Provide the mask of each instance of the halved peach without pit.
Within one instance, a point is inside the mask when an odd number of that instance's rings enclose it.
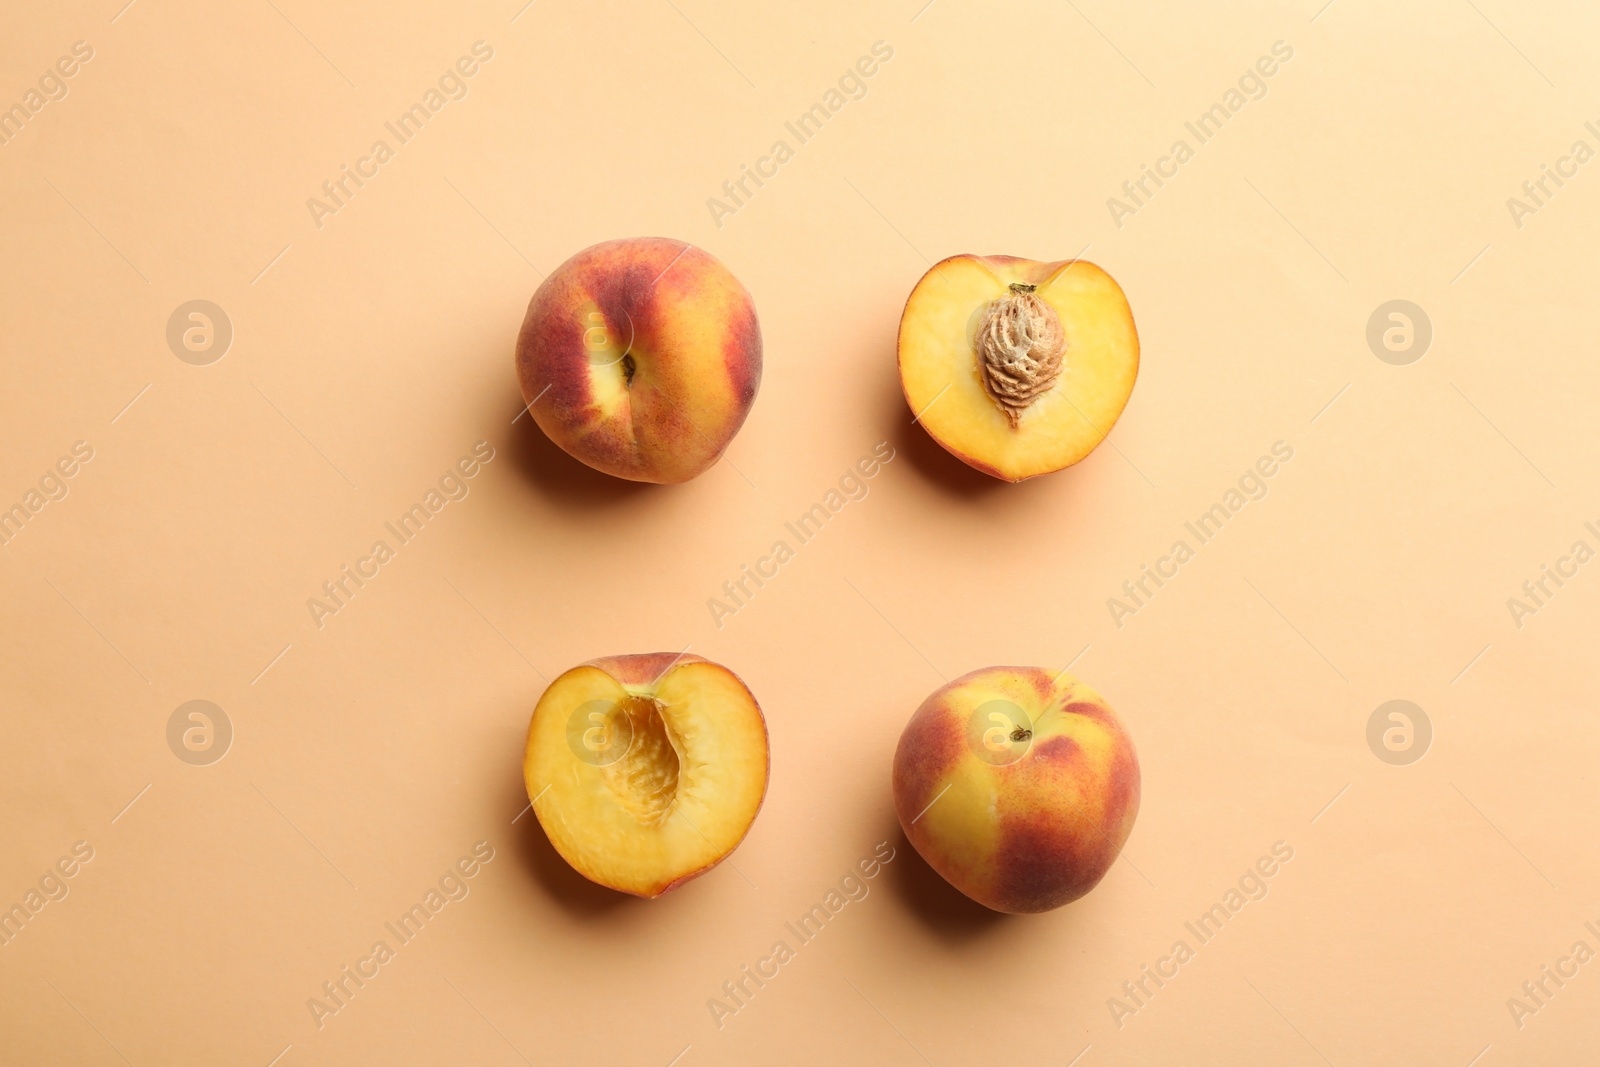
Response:
[[[1104,270],[1084,260],[1037,262],[1013,257],[960,255],[938,262],[913,288],[902,316],[898,341],[898,362],[904,394],[916,419],[940,445],[976,469],[1011,483],[1061,469],[1082,460],[1106,437],[1130,397],[1139,366],[1139,343],[1131,311],[1122,290]]]
[[[690,654],[657,653],[600,658],[566,671],[547,688],[532,715],[524,762],[525,784],[535,812],[552,845],[575,870],[600,885],[642,897],[656,897],[711,869],[743,840],[763,802],[769,773],[768,739],[764,718],[753,695],[729,669]]]

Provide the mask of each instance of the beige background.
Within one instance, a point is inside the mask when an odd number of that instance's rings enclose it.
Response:
[[[0,506],[12,506],[80,439],[95,455],[0,553],[5,742],[0,745],[0,906],[10,907],[80,840],[95,856],[0,954],[0,1054],[7,1064],[681,1063],[1565,1064],[1596,1045],[1600,964],[1590,963],[1519,1027],[1506,1002],[1600,923],[1594,657],[1600,566],[1586,566],[1518,628],[1506,603],[1600,519],[1592,317],[1600,164],[1589,164],[1518,228],[1506,203],[1600,118],[1594,11],[1489,0],[1193,5],[651,1],[424,4],[114,0],[8,12],[0,39],[0,107],[16,102],[80,39],[95,55],[0,153]],[[1145,773],[1143,810],[1124,856],[1093,895],[1051,915],[1002,919],[965,904],[903,844],[891,810],[887,765],[903,722],[940,681],[983,665],[1071,663],[1131,724]],[[635,233],[681,237],[720,256],[755,295],[768,353],[759,401],[724,463],[684,487],[627,486],[577,467],[521,419],[510,348],[540,275],[591,242]],[[592,655],[685,648],[734,667],[764,704],[774,765],[767,805],[732,863],[656,903],[617,898],[566,870],[523,810],[519,747],[544,680]],[[932,259],[963,251],[1062,259],[1086,249],[1128,292],[1144,343],[1139,386],[1108,443],[1074,470],[1010,487],[971,473],[924,438],[899,398],[892,348],[903,298]],[[471,487],[319,630],[305,604],[481,438],[497,453]],[[882,439],[897,458],[743,610],[715,627],[706,602]],[[453,101],[319,229],[305,204],[480,39],[495,53]],[[1279,439],[1295,459],[1121,628],[1106,604]],[[307,1004],[479,840],[496,858],[320,1030]],[[883,840],[897,859],[720,1030],[706,1004]],[[755,197],[717,227],[706,203],[880,39],[895,55]],[[1115,1023],[1108,1004],[1279,840],[1295,859],[1135,1015]],[[1106,204],[1281,39],[1295,55],[1154,197],[1117,227]],[[1408,767],[1380,762],[1364,740],[1369,715],[1389,699],[1416,701],[1434,725],[1431,751]],[[192,698],[220,704],[236,733],[220,763],[186,766],[166,745],[168,716]],[[1420,362],[1393,367],[1367,348],[1367,317],[1392,298],[1425,308],[1436,336]],[[199,297],[225,308],[236,337],[220,362],[190,366],[164,340],[173,309]]]

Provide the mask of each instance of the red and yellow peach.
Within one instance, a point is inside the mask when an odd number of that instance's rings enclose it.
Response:
[[[895,810],[909,841],[935,871],[968,897],[998,912],[1025,913],[1048,911],[1081,897],[1099,883],[1117,857],[1132,828],[1140,802],[1140,769],[1132,741],[1118,717],[1097,693],[1068,674],[1029,667],[992,667],[971,672],[934,692],[913,715],[900,739],[892,765]]]
[[[633,238],[599,243],[569,258],[538,287],[531,300],[517,341],[516,366],[524,400],[540,429],[570,455],[603,472],[634,481],[673,483],[688,481],[714,464],[742,425],[754,401],[762,370],[762,342],[754,305],[747,291],[722,263],[696,246],[663,238]]]

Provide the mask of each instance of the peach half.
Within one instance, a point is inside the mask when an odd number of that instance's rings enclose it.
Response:
[[[755,398],[762,371],[762,342],[754,305],[747,291],[721,262],[692,244],[661,238],[633,238],[600,243],[575,254],[547,278],[533,294],[517,341],[516,366],[523,398],[537,425],[552,441],[579,461],[618,478],[659,483],[686,482],[716,463],[745,420]]]
[[[524,779],[531,805],[552,846],[574,869],[599,885],[653,899],[712,868],[741,843],[763,803],[770,767],[765,720],[750,690],[727,668],[690,654],[655,653],[600,658],[569,669],[550,684],[535,707],[525,748]]]
[[[908,298],[898,334],[898,362],[903,392],[916,419],[941,446],[974,468],[1011,483],[1064,468],[1082,460],[1107,436],[1129,399],[1138,370],[1139,344],[1131,311],[1120,287],[1104,270],[1083,260],[1037,262],[1013,257],[960,255],[939,262],[922,277]]]
[[[1070,675],[1032,667],[991,667],[966,674],[929,695],[905,728],[894,756],[892,780],[895,809],[909,841],[930,866],[962,893],[992,910],[1017,914],[1046,911],[1078,899],[1099,883],[1119,854],[1133,826],[1140,802],[1140,769],[1132,741],[1118,717],[1097,693]]]

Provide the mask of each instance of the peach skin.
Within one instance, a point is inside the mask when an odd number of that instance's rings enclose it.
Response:
[[[750,690],[726,667],[689,654],[654,653],[598,658],[564,672],[544,691],[532,716],[524,758],[525,784],[533,809],[552,845],[577,871],[597,884],[642,897],[656,897],[713,868],[742,841],[762,805],[768,780],[769,752],[765,720]]]
[[[692,245],[662,237],[605,241],[573,255],[539,286],[530,302],[517,342],[516,363],[521,391],[536,424],[556,445],[587,465],[622,479],[662,483],[686,482],[716,463],[745,420],[756,395],[762,368],[762,342],[753,302],[739,281],[715,257]]]
[[[1089,892],[1111,867],[1132,829],[1140,802],[1140,769],[1132,741],[1117,716],[1097,693],[1070,675],[1033,667],[992,667],[971,672],[933,692],[911,718],[900,739],[894,758],[892,782],[896,812],[908,839],[932,868],[966,896],[995,911],[1031,914],[1059,907]]]

